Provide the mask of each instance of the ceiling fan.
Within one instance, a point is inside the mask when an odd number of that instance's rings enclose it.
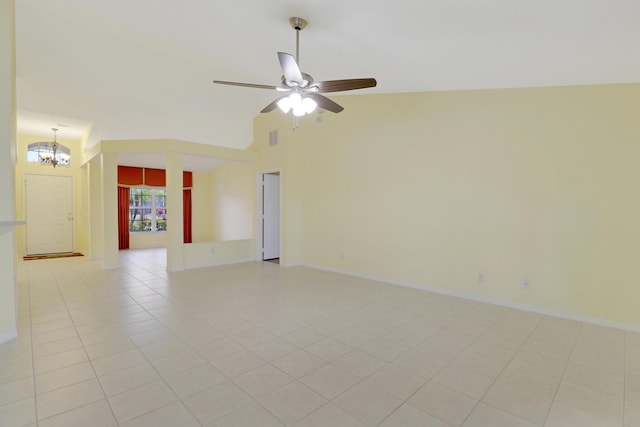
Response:
[[[227,85],[274,90],[284,93],[260,111],[263,113],[268,113],[278,107],[285,113],[293,111],[294,116],[301,116],[313,112],[318,106],[326,110],[336,113],[343,111],[343,107],[321,94],[335,92],[375,87],[377,83],[374,78],[345,79],[314,82],[313,78],[308,74],[301,71],[299,67],[299,32],[306,27],[307,22],[304,18],[292,17],[289,21],[292,27],[296,32],[296,57],[284,52],[277,52],[283,74],[281,84],[277,86],[214,80],[213,83]]]

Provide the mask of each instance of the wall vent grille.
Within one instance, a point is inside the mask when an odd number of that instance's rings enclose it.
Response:
[[[278,145],[278,130],[274,130],[269,133],[269,147],[272,147]]]

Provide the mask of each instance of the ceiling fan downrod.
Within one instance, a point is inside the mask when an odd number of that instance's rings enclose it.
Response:
[[[308,23],[305,19],[298,17],[290,17],[290,24],[292,28],[296,30],[296,55],[295,59],[298,66],[300,65],[299,56],[299,35],[300,31],[306,27]]]

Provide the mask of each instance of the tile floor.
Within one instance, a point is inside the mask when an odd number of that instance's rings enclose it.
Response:
[[[98,263],[79,258],[19,262],[20,290],[19,339],[0,345],[0,426],[81,427],[140,426],[234,426],[387,426],[494,426],[640,426],[640,335],[561,319],[418,291],[306,268],[284,268],[272,263],[251,263],[166,274],[163,250],[122,251],[120,270],[103,271]]]

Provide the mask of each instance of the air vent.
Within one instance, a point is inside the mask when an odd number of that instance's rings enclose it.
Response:
[[[278,145],[278,130],[274,130],[269,133],[269,146],[272,147]]]

